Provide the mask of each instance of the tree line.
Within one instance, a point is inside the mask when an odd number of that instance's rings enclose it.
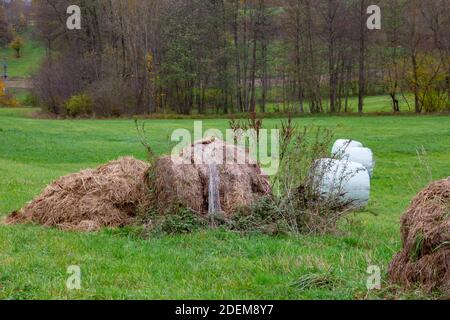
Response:
[[[14,50],[16,58],[21,58],[21,51],[24,46],[24,41],[18,34],[24,31],[28,24],[27,16],[29,16],[31,7],[26,1],[20,0],[0,0],[0,48],[10,47]]]
[[[370,4],[368,0],[129,0],[76,1],[81,9],[82,30],[68,30],[66,26],[68,0],[33,0],[32,15],[37,35],[47,47],[47,59],[35,77],[35,92],[41,104],[54,114],[63,114],[72,98],[77,97],[78,104],[89,104],[80,109],[100,115],[113,115],[172,112],[186,114],[287,111],[299,113],[348,112],[350,98],[357,97],[359,113],[364,111],[364,99],[367,95],[388,94],[391,98],[393,111],[400,112],[399,102],[406,93],[413,96],[412,108],[418,113],[449,110],[450,78],[449,34],[450,30],[449,0],[378,0],[382,18],[382,30],[368,30],[366,23],[368,18],[367,9]]]

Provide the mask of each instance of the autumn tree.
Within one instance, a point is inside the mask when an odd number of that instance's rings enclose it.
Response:
[[[21,58],[21,53],[23,48],[25,44],[23,39],[20,36],[16,35],[10,45],[11,48],[15,51],[16,57],[17,58]]]

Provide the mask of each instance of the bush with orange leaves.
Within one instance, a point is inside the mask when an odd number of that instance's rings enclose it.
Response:
[[[0,80],[0,108],[1,106],[10,107],[20,107],[20,102],[15,99],[11,94],[6,91],[6,83],[5,85],[4,81]]]

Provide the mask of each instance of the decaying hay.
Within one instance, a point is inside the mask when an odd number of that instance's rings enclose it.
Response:
[[[392,282],[399,284],[408,289],[417,286],[429,291],[438,290],[450,295],[450,176],[446,179],[438,181],[431,184],[414,198],[411,205],[401,219],[401,230],[403,245],[402,251],[395,256],[389,267],[389,277]]]
[[[205,177],[200,176],[196,167],[192,165],[184,164],[175,164],[171,157],[162,157],[155,161],[154,166],[151,170],[152,177],[148,179],[149,187],[151,191],[151,202],[157,212],[162,213],[172,209],[171,205],[183,205],[196,212],[203,212],[204,187],[206,184]]]
[[[231,216],[238,208],[252,205],[262,197],[271,193],[269,181],[257,164],[250,164],[239,157],[249,158],[248,152],[235,146],[230,146],[219,140],[209,139],[194,144],[183,150],[179,157],[163,157],[156,160],[152,166],[130,157],[121,158],[94,169],[90,169],[62,177],[45,188],[44,192],[20,210],[13,213],[6,219],[6,224],[35,223],[64,230],[95,231],[105,227],[120,227],[134,222],[138,213],[145,213],[154,208],[158,213],[163,214],[172,209],[174,205],[182,205],[198,213],[206,215],[208,211],[209,164],[223,161],[222,155],[232,157],[235,161],[218,165],[220,184],[219,188],[221,207],[225,216]],[[197,152],[190,152],[195,148]]]
[[[103,227],[117,227],[125,225],[131,222],[136,213],[140,208],[145,209],[148,200],[145,179],[149,166],[144,162],[130,157],[126,157],[108,163],[95,169],[84,170],[80,172],[62,177],[46,187],[42,194],[28,204],[22,209],[10,215],[6,220],[6,224],[25,223],[35,223],[59,228],[64,230],[95,231]]]
[[[156,161],[153,171],[154,179],[149,179],[150,187],[152,191],[152,200],[160,214],[169,209],[171,204],[180,204],[200,214],[206,214],[208,210],[208,198],[209,164],[217,165],[220,183],[219,188],[221,208],[225,217],[230,217],[238,208],[250,206],[263,197],[271,194],[271,189],[268,177],[264,175],[259,166],[249,161],[250,156],[247,150],[233,145],[229,145],[218,139],[211,138],[199,141],[181,151],[179,157],[164,157]]]

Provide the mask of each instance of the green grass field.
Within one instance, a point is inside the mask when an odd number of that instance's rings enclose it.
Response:
[[[427,152],[428,162],[435,180],[450,175],[450,116],[366,116],[362,117],[309,117],[295,120],[301,125],[313,124],[335,128],[336,138],[343,137],[361,140],[375,152],[377,163],[372,185],[373,191],[368,211],[355,214],[347,221],[342,221],[340,234],[331,236],[273,237],[258,235],[244,236],[224,231],[206,231],[188,235],[141,238],[131,229],[107,230],[97,233],[85,234],[48,229],[38,226],[0,226],[0,299],[130,298],[147,299],[340,299],[364,298],[366,294],[366,270],[369,265],[378,265],[385,274],[390,259],[400,246],[399,219],[414,194],[427,183],[426,168],[417,160],[416,149],[423,146]],[[33,109],[0,109],[0,217],[21,207],[39,193],[46,185],[59,176],[97,165],[122,156],[131,155],[144,160],[145,154],[139,142],[132,120],[42,120],[29,117]],[[169,136],[174,128],[192,128],[193,120],[149,120],[147,126],[152,145],[159,154],[170,152]],[[336,281],[332,289],[316,288],[301,290],[292,284],[302,276],[312,273],[326,273],[329,269]],[[82,272],[82,289],[73,291],[66,290],[67,268],[71,265],[80,265]],[[227,120],[204,120],[204,127],[226,129]],[[265,127],[274,127],[280,120],[272,119],[265,121]],[[368,298],[382,298],[384,293],[370,294]]]
[[[392,113],[392,103],[391,98],[387,95],[379,95],[377,96],[369,96],[365,97],[364,102],[364,113]],[[399,102],[400,112],[405,113],[414,112],[414,100],[413,95],[409,94],[405,94],[404,98],[400,95],[398,96]],[[358,98],[355,96],[349,98],[348,113],[354,113],[358,112]],[[269,103],[267,107],[267,112],[279,111],[283,111],[284,108],[282,103]],[[327,107],[329,103],[329,99],[324,99],[323,102],[324,107]],[[309,112],[309,103],[305,101],[305,110]]]

